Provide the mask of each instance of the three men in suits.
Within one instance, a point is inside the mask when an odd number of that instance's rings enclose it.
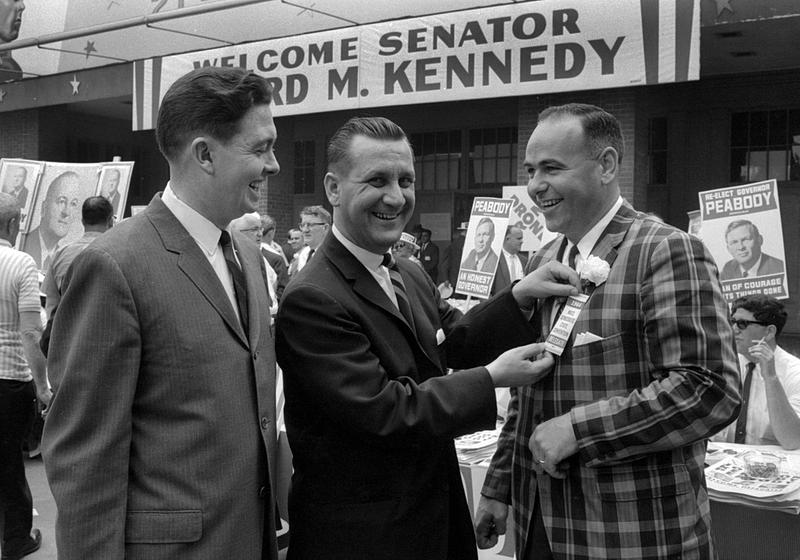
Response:
[[[291,530],[288,560],[326,559],[371,560],[410,558],[417,560],[476,559],[477,550],[453,444],[453,437],[496,426],[495,386],[529,384],[547,372],[553,361],[540,344],[530,344],[501,354],[497,347],[527,338],[519,305],[528,305],[541,294],[576,292],[577,274],[559,264],[541,268],[509,290],[470,312],[464,336],[473,332],[485,335],[470,349],[476,358],[471,365],[460,359],[463,342],[447,334],[462,314],[441,300],[434,283],[419,266],[402,258],[393,263],[386,257],[414,212],[414,159],[406,133],[387,118],[352,118],[332,136],[328,149],[328,170],[324,179],[326,194],[334,210],[333,228],[311,261],[287,286],[277,315],[277,355],[284,374],[286,426],[295,464],[289,503]],[[446,366],[469,369],[446,375]]]
[[[624,145],[619,121],[606,111],[590,105],[570,104],[543,110],[528,143],[524,165],[529,175],[528,192],[545,215],[548,229],[562,234],[528,261],[528,272],[554,261],[565,262],[575,245],[578,267],[594,255],[611,265],[606,281],[586,286],[588,296],[563,353],[556,361],[553,372],[533,385],[518,388],[484,485],[476,517],[479,545],[489,547],[504,530],[509,502],[513,506],[518,558],[633,559],[714,558],[708,497],[704,480],[705,440],[736,418],[740,403],[737,361],[727,309],[712,259],[700,240],[632,209],[621,199],[618,178]],[[532,340],[546,336],[558,306],[553,298],[539,300],[530,329]],[[577,344],[575,333],[585,333],[586,344]]]
[[[755,224],[746,219],[732,221],[727,225],[725,236],[727,248],[733,259],[725,263],[720,274],[720,280],[728,280],[782,273],[784,272],[784,263],[779,259],[762,252],[763,238]]]
[[[525,268],[527,263],[527,257],[520,253],[523,240],[523,232],[521,228],[510,224],[507,228],[498,265],[495,274],[495,278],[491,290],[491,295],[494,295],[504,289],[515,281],[523,277]]]
[[[160,150],[170,166],[170,182],[144,211],[118,225],[86,248],[74,261],[53,325],[48,370],[56,393],[44,429],[43,452],[49,482],[58,508],[56,535],[60,560],[141,559],[194,560],[228,558],[277,559],[273,465],[276,445],[274,344],[270,333],[269,300],[260,265],[261,251],[238,232],[225,229],[233,218],[255,210],[267,177],[280,171],[273,151],[277,135],[270,107],[272,89],[264,78],[240,68],[201,68],[178,79],[168,90],[159,109],[156,134]]]

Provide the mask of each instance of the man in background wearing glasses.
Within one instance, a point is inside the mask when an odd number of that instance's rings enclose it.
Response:
[[[331,226],[331,215],[324,207],[317,205],[305,207],[300,213],[300,222],[297,227],[301,231],[305,245],[298,253],[296,265],[296,272],[303,268],[325,238]]]
[[[739,359],[743,387],[742,396],[743,402],[737,422],[730,425],[716,435],[712,440],[759,445],[780,445],[787,449],[797,449],[800,445],[800,360],[777,345],[777,340],[787,320],[787,313],[783,305],[775,298],[763,295],[749,295],[737,299],[732,306],[732,321]]]

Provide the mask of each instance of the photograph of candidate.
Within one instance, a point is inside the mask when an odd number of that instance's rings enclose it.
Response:
[[[530,196],[543,212],[549,230],[560,234],[528,260],[527,274],[554,261],[565,263],[573,255],[578,267],[601,259],[610,267],[606,277],[587,287],[588,299],[579,313],[562,355],[556,358],[553,371],[534,384],[518,387],[487,475],[475,518],[479,546],[489,548],[505,530],[509,506],[513,511],[517,559],[565,558],[589,560],[627,558],[650,559],[715,557],[708,493],[705,486],[704,463],[707,438],[734,420],[740,405],[738,369],[728,311],[712,257],[701,240],[632,208],[621,196],[619,178],[624,146],[621,123],[614,116],[597,106],[573,103],[544,109],[528,141],[524,161]],[[531,340],[545,339],[560,305],[554,298],[538,300],[529,328]],[[586,343],[576,341],[579,332]]]
[[[114,215],[120,220],[125,209],[121,207],[122,199],[122,193],[120,189],[124,182],[121,168],[116,167],[104,167],[101,171],[97,195],[104,197],[110,202],[114,211]]]
[[[499,260],[497,253],[492,248],[495,236],[495,225],[493,219],[488,217],[483,217],[478,223],[475,232],[473,247],[464,259],[461,266],[464,269],[490,273],[494,272]]]
[[[750,221],[742,219],[733,221],[728,224],[725,233],[725,240],[727,249],[733,259],[725,263],[720,273],[720,280],[731,280],[780,273],[784,272],[784,264],[782,260],[762,252],[762,247],[764,240],[756,225]]]
[[[24,208],[28,198],[29,190],[26,186],[28,171],[26,167],[21,165],[9,165],[6,172],[3,184],[2,191],[15,197],[20,208]]]
[[[330,138],[324,187],[333,211],[333,227],[311,260],[286,287],[276,320],[276,348],[285,383],[285,419],[294,465],[289,503],[290,541],[287,560],[477,559],[477,549],[453,441],[456,436],[496,426],[495,386],[528,385],[546,374],[554,361],[541,344],[527,344],[503,353],[497,348],[526,338],[527,317],[519,310],[540,295],[576,293],[577,273],[559,264],[546,265],[464,317],[465,333],[483,333],[471,349],[473,362],[462,361],[463,339],[449,335],[462,314],[442,300],[432,280],[422,268],[406,259],[394,259],[390,253],[415,210],[414,153],[403,129],[382,117],[357,117],[348,121]],[[446,375],[448,366],[462,370]]]

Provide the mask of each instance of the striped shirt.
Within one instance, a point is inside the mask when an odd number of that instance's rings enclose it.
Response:
[[[20,313],[31,311],[39,313],[41,305],[39,294],[38,274],[36,263],[30,255],[14,249],[7,240],[0,239],[0,379],[27,381],[32,380],[31,372],[24,355],[20,330]]]

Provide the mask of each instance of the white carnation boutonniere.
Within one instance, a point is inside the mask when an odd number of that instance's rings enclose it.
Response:
[[[584,294],[588,293],[591,288],[599,286],[607,280],[610,270],[610,266],[604,259],[591,255],[582,262],[577,271],[581,281],[581,287]]]

